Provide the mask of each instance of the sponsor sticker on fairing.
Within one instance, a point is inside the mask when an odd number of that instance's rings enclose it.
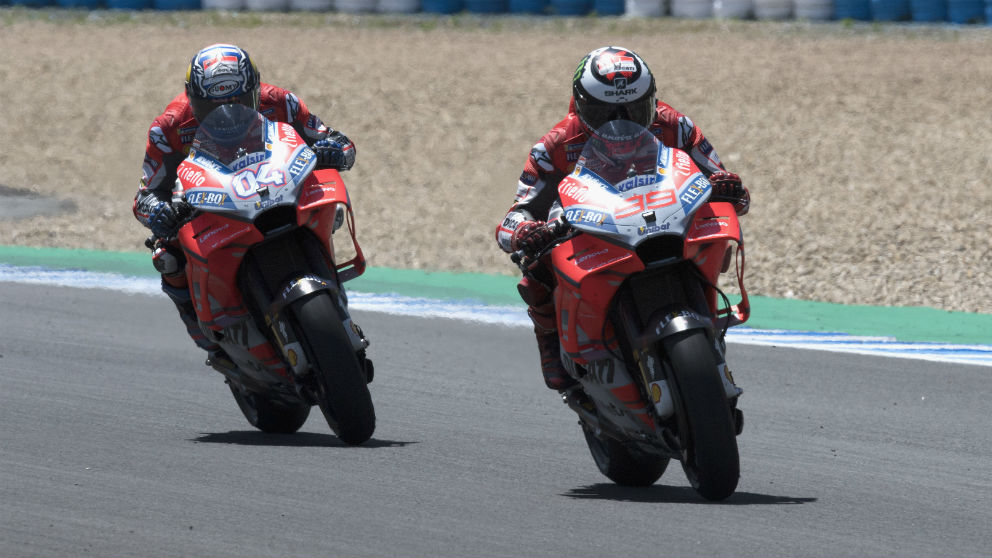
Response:
[[[266,159],[267,154],[263,152],[259,152],[255,153],[249,154],[231,164],[229,168],[233,171],[237,171],[262,161]]]
[[[301,147],[300,151],[289,166],[289,171],[292,181],[299,182],[300,178],[306,176],[316,164],[314,152],[310,149]]]
[[[670,223],[662,223],[660,224],[655,224],[643,226],[638,227],[637,232],[638,236],[642,236],[655,233],[669,230],[670,226]]]
[[[679,197],[683,210],[686,215],[690,214],[696,205],[704,199],[704,194],[708,192],[711,187],[709,181],[701,174],[681,190]]]
[[[570,176],[561,182],[558,187],[559,192],[559,196],[564,204],[568,205],[585,203],[589,197],[590,192],[588,186],[584,183],[577,180]]]
[[[599,226],[603,225],[607,218],[607,214],[602,212],[589,209],[575,208],[569,208],[564,214],[567,221],[572,224],[589,224]]]
[[[688,176],[692,171],[692,164],[689,155],[683,151],[677,151],[675,155],[675,161],[674,166],[677,175]]]
[[[656,177],[653,175],[638,175],[624,180],[613,185],[615,189],[620,192],[625,192],[637,187],[650,185],[656,183]]]
[[[206,178],[201,169],[186,165],[181,165],[177,171],[177,176],[183,183],[189,187],[200,187],[206,182]]]
[[[228,197],[225,193],[212,191],[208,192],[204,191],[196,191],[194,192],[188,192],[185,196],[186,201],[192,205],[199,207],[205,206],[214,207],[224,207],[228,205]]]
[[[693,232],[703,236],[707,236],[721,233],[725,227],[729,230],[730,224],[725,218],[720,218],[718,219],[708,219],[697,221],[693,223]]]

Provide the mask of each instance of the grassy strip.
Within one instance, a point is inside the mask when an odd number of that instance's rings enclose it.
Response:
[[[822,332],[835,332],[871,336],[891,336],[905,342],[938,342],[968,344],[992,344],[992,315],[961,312],[953,312],[924,307],[880,307],[860,305],[843,305],[811,301],[786,300],[755,296],[751,298],[752,314],[748,326],[760,329],[779,329]],[[492,305],[523,305],[516,292],[516,277],[471,273],[432,272],[384,268],[369,268],[364,275],[348,283],[348,288],[355,291],[433,299],[460,300]],[[0,246],[0,263],[20,267],[38,267],[61,270],[79,270],[137,276],[156,276],[148,254],[8,246]]]

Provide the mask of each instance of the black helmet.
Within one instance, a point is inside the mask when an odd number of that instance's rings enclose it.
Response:
[[[257,110],[259,105],[260,85],[259,72],[247,53],[237,46],[228,44],[215,44],[202,49],[193,57],[187,70],[185,86],[187,95],[192,107],[195,118],[200,122],[218,105],[232,103],[242,104]]]
[[[639,56],[632,51],[621,47],[609,46],[593,50],[581,60],[573,76],[573,96],[577,113],[588,132],[595,131],[608,121],[623,119],[648,127],[653,123],[656,115],[655,80],[647,66]]]

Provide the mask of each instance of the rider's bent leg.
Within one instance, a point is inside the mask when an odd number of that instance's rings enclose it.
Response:
[[[200,327],[195,312],[189,290],[187,279],[184,270],[180,272],[162,275],[161,288],[174,303],[190,337],[196,345],[208,353],[208,365],[234,366],[230,359],[220,346],[206,338]]]
[[[540,355],[542,373],[547,387],[561,391],[577,383],[565,370],[560,357],[560,342],[556,325],[554,303],[551,291],[542,283],[525,276],[518,284],[518,291],[521,297],[528,305],[528,314],[534,324],[534,330]]]

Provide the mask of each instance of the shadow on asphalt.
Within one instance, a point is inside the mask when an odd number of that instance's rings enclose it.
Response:
[[[817,498],[806,498],[760,494],[745,492],[736,492],[726,500],[719,502],[711,502],[704,499],[690,487],[672,487],[661,485],[655,485],[648,487],[626,487],[608,483],[600,483],[572,489],[562,496],[579,499],[593,499],[648,503],[676,503],[730,505],[768,505],[801,504],[815,502]]]
[[[373,438],[358,446],[349,446],[332,434],[312,433],[278,434],[271,434],[253,430],[251,431],[231,431],[223,433],[206,433],[190,440],[194,442],[256,446],[313,447],[370,448],[402,447],[419,442],[396,441]]]

